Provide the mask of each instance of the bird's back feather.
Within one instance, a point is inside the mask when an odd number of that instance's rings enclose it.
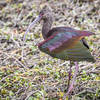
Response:
[[[39,45],[39,49],[44,52],[52,56],[53,57],[54,57],[64,60],[79,61],[89,61],[93,62],[95,61],[89,50],[86,46],[84,46],[83,42],[81,40],[83,37],[88,36],[93,34],[91,32],[83,31],[79,31],[72,29],[74,30],[67,29],[69,30],[60,30],[60,32],[56,31],[54,32],[57,32],[52,34],[54,35],[52,35],[45,40],[41,43]]]

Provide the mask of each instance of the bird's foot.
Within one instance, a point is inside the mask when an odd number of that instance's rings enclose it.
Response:
[[[69,88],[67,93],[65,95],[64,93],[63,100],[67,100],[65,99],[69,98],[70,94],[72,91],[74,86],[73,85],[75,84],[71,84],[71,86]]]
[[[76,61],[75,63],[75,67],[76,65],[75,71],[72,82],[69,88],[67,93],[63,96],[63,100],[66,100],[68,96],[69,99],[70,93],[71,93],[74,86],[76,80],[76,76],[78,72],[79,68],[78,64],[77,63]]]

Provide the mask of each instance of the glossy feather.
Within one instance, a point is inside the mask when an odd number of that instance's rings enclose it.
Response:
[[[89,61],[93,62],[95,61],[88,49],[83,43],[83,42],[86,43],[80,39],[84,38],[82,37],[88,36],[93,34],[93,33],[86,31],[80,31],[68,28],[67,31],[64,27],[63,29],[61,28],[62,30],[59,31],[61,32],[55,31],[55,33],[54,33],[45,40],[38,45],[40,46],[38,46],[40,50],[52,56],[53,57],[54,57],[65,60],[80,61]]]

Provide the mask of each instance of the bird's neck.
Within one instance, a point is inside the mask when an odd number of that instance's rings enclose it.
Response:
[[[50,17],[46,19],[45,18],[42,29],[42,34],[44,39],[48,38],[48,33],[51,28],[53,21],[52,17]],[[49,36],[50,36],[50,35],[49,34]]]

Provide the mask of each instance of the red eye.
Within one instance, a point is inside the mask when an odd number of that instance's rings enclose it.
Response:
[[[42,12],[41,11],[39,15],[42,16],[45,14]]]

